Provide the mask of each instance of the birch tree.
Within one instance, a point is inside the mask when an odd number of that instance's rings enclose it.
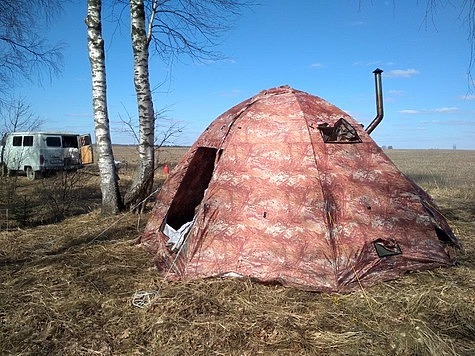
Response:
[[[139,128],[138,137],[138,151],[139,157],[138,164],[133,181],[130,188],[125,196],[125,204],[130,207],[140,209],[149,194],[152,190],[154,177],[154,134],[155,120],[152,97],[149,78],[149,48],[150,38],[146,31],[144,0],[130,0],[131,35],[134,60],[134,81],[137,99]]]
[[[106,76],[104,42],[102,36],[102,25],[101,16],[102,0],[88,0],[87,5],[87,16],[86,20],[88,39],[88,50],[91,67],[92,81],[92,94],[95,130],[95,134],[98,156],[98,164],[100,172],[100,183],[102,195],[102,213],[106,215],[116,214],[121,210],[122,206],[118,182],[118,177],[113,155],[107,106],[106,85]]]
[[[164,60],[168,60],[185,54],[196,60],[218,59],[219,55],[211,49],[218,43],[219,36],[229,28],[229,24],[245,3],[235,0],[129,0],[131,23],[132,44],[134,55],[134,77],[138,108],[139,124],[139,162],[133,183],[126,195],[125,204],[131,208],[137,208],[151,192],[153,184],[155,120],[148,65],[150,48]]]

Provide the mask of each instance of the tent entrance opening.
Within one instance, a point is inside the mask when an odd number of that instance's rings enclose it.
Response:
[[[218,151],[216,148],[199,147],[193,157],[185,175],[170,206],[167,216],[166,224],[177,230],[185,224],[193,220],[196,208],[201,202],[204,196],[204,192],[208,187],[210,181],[214,170],[215,161]]]

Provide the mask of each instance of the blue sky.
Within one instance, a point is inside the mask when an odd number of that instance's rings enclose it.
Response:
[[[475,92],[469,90],[468,72],[470,60],[469,30],[460,5],[446,5],[437,8],[433,18],[426,19],[426,1],[314,0],[261,0],[261,5],[246,9],[230,31],[225,34],[221,45],[215,49],[226,56],[224,60],[194,63],[186,57],[170,65],[162,62],[157,55],[151,59],[152,86],[156,88],[153,98],[156,110],[166,109],[169,119],[185,128],[174,144],[191,145],[214,118],[233,106],[265,89],[285,85],[319,96],[346,111],[360,122],[367,124],[376,116],[373,69],[382,68],[385,118],[372,134],[377,144],[397,148],[412,148],[475,149]],[[65,42],[63,75],[38,87],[26,82],[16,87],[17,94],[26,98],[34,110],[45,122],[44,129],[93,133],[90,69],[87,50],[87,37],[85,24],[86,0],[67,4],[63,15],[51,25],[48,34],[52,40]],[[130,134],[121,133],[121,118],[136,117],[132,54],[127,23],[120,27],[110,21],[103,24],[107,54],[108,104],[114,143],[134,143]],[[463,0],[455,0],[451,4],[462,4]]]

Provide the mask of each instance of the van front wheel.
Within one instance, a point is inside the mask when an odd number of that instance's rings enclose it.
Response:
[[[28,180],[32,181],[38,178],[39,176],[39,172],[35,171],[30,167],[26,167],[26,175]]]

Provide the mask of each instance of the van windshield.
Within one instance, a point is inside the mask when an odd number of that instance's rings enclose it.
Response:
[[[46,145],[49,147],[61,147],[61,141],[60,137],[46,137]]]

